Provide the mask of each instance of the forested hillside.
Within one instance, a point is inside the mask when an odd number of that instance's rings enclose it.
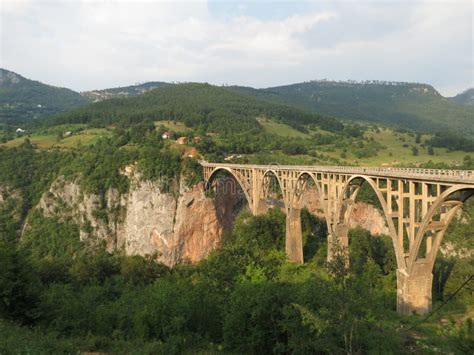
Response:
[[[431,85],[413,83],[361,82],[310,81],[297,84],[261,89],[256,89],[244,87],[229,87],[229,89],[273,102],[284,103],[331,116],[358,121],[373,122],[406,128],[421,132],[435,132],[448,129],[460,133],[473,135],[474,131],[474,108],[463,106],[444,98]]]
[[[0,123],[19,123],[34,119],[45,117],[52,114],[88,104],[89,100],[78,93],[68,89],[56,87],[44,84],[40,82],[27,79],[13,72],[0,68]]]
[[[269,116],[295,127],[305,124],[318,124],[321,128],[334,131],[342,128],[342,124],[332,118],[326,117],[281,104],[271,103],[236,93],[209,84],[189,83],[159,88],[138,96],[125,99],[111,99],[69,112],[57,115],[50,120],[48,124],[85,123],[97,126],[103,126],[111,124],[118,124],[127,125],[145,121],[168,120],[183,122],[189,127],[225,134],[230,134],[261,129],[256,119],[259,116]]]
[[[461,104],[470,106],[474,106],[474,88],[471,88],[449,99],[452,101]]]

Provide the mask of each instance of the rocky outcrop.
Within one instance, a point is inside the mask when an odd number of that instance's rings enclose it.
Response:
[[[80,240],[94,243],[103,242],[109,251],[122,250],[128,255],[156,255],[157,260],[170,266],[183,262],[195,263],[204,258],[221,244],[224,233],[231,229],[236,212],[235,207],[240,196],[237,192],[232,193],[229,189],[217,189],[217,194],[212,198],[206,197],[203,184],[198,184],[191,188],[180,186],[175,193],[163,192],[158,182],[143,181],[132,171],[128,176],[130,183],[129,191],[123,195],[114,189],[107,190],[105,196],[83,193],[79,181],[68,181],[61,177],[56,180],[42,197],[37,207],[42,210],[45,217],[54,217],[80,225]],[[351,216],[350,228],[361,227],[375,235],[388,233],[385,221],[379,210],[372,206],[356,202]],[[305,196],[304,204],[311,212],[320,217],[324,217],[316,190],[310,190]]]
[[[373,235],[389,235],[389,231],[384,217],[382,212],[378,209],[373,206],[365,203],[356,202],[353,207],[350,217],[349,224],[349,228],[355,228],[359,227],[364,229],[368,231]]]
[[[141,181],[137,176],[131,176],[129,193],[120,195],[116,189],[108,189],[104,199],[97,195],[83,193],[78,182],[68,181],[61,177],[56,180],[42,197],[38,206],[46,217],[55,216],[63,220],[69,220],[81,226],[80,240],[93,242],[104,241],[108,250],[123,250],[128,255],[156,255],[157,260],[169,266],[185,261],[196,262],[204,258],[221,243],[225,231],[231,228],[234,210],[233,206],[238,196],[219,194],[213,198],[206,198],[203,183],[188,189],[181,185],[177,194],[162,192],[157,182]]]
[[[177,202],[174,195],[167,193],[162,193],[156,183],[149,181],[140,182],[135,178],[131,185],[130,190],[125,199],[125,216],[122,225],[122,229],[118,235],[118,245],[125,250],[126,255],[136,255],[157,254],[159,260],[169,265],[174,264],[174,252],[172,249],[175,217]]]
[[[123,198],[116,189],[109,189],[103,199],[99,195],[91,194],[84,194],[80,188],[80,184],[76,181],[66,181],[63,177],[59,177],[52,184],[50,188],[41,198],[37,207],[41,209],[45,217],[57,217],[63,220],[70,220],[80,226],[80,239],[83,241],[104,241],[109,252],[117,248],[117,236],[119,228],[117,213],[123,204]]]
[[[373,206],[362,202],[356,202],[353,207],[349,220],[349,228],[355,228],[360,227],[368,231],[373,235],[380,235],[382,234],[389,235],[389,232],[385,218],[380,210]],[[309,189],[303,196],[303,205],[308,208],[309,211],[320,218],[324,218],[324,214],[317,190],[313,189]]]
[[[184,194],[179,198],[178,203],[174,233],[176,257],[176,262],[188,261],[194,263],[206,257],[210,251],[215,250],[221,243],[223,234],[231,228],[234,215],[234,207],[237,195],[226,194],[220,193],[213,199],[206,198],[203,184],[198,184]]]

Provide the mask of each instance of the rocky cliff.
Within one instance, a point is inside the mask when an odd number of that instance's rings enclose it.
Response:
[[[231,228],[234,213],[233,206],[238,196],[217,194],[214,198],[206,198],[202,183],[188,189],[181,185],[177,194],[162,192],[157,182],[143,181],[133,175],[130,179],[130,192],[120,195],[116,189],[109,189],[103,198],[97,195],[83,193],[78,181],[67,181],[60,177],[52,184],[48,192],[44,193],[38,205],[46,217],[55,216],[65,220],[72,220],[81,227],[80,238],[84,241],[104,241],[108,250],[124,250],[127,255],[138,255],[155,254],[158,261],[170,266],[186,261],[196,262],[206,257],[208,253],[220,245],[224,232]]]
[[[349,221],[349,227],[352,228],[360,227],[368,231],[373,235],[380,235],[382,234],[389,235],[388,227],[382,212],[373,206],[372,205],[360,202],[356,202],[352,210]],[[320,199],[316,189],[310,189],[303,195],[303,205],[307,207],[309,211],[320,218],[324,218],[324,214],[320,203]]]

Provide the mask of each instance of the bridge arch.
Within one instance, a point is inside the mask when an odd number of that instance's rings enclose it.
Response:
[[[329,215],[327,205],[325,201],[323,191],[321,186],[314,173],[306,171],[302,171],[297,177],[296,184],[293,192],[292,193],[292,200],[291,205],[299,208],[303,207],[302,205],[302,201],[305,191],[307,191],[308,183],[313,183],[317,193],[317,197],[322,210],[326,221],[329,222]]]
[[[474,195],[474,187],[466,185],[457,185],[449,188],[439,195],[429,209],[427,213],[423,218],[422,222],[416,234],[413,246],[408,261],[408,273],[413,272],[416,262],[422,259],[420,256],[420,249],[427,233],[430,232],[435,237],[429,254],[424,258],[428,263],[428,267],[431,271],[436,260],[436,256],[447,229],[459,209],[461,209],[465,202]]]
[[[403,252],[399,247],[397,230],[390,215],[390,210],[386,200],[378,187],[372,178],[364,175],[352,175],[347,181],[336,205],[335,225],[341,225],[348,226],[351,213],[355,204],[357,196],[363,184],[367,183],[375,194],[382,208],[383,215],[387,225],[394,249],[398,267],[401,268],[405,268],[405,260]],[[344,228],[344,235],[339,235],[338,238],[347,238],[348,228]]]
[[[236,171],[230,168],[224,167],[216,167],[212,172],[206,182],[205,187],[206,192],[211,188],[213,183],[220,173],[228,174],[233,177],[238,184],[240,188],[243,192],[245,196],[247,202],[250,208],[252,208],[253,199],[252,198],[250,188],[247,183],[245,183],[244,177]]]
[[[281,194],[281,200],[286,212],[288,208],[287,200],[285,197],[285,186],[281,178],[277,172],[273,169],[267,169],[262,172],[261,177],[258,182],[258,186],[256,186],[257,192],[255,195],[258,197],[258,201],[256,201],[256,208],[258,213],[261,213],[267,210],[268,208],[267,200],[271,192],[277,192],[275,191],[271,191],[272,188],[276,187]],[[276,185],[275,187],[274,182]]]

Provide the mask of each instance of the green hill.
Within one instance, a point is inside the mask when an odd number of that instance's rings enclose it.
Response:
[[[40,82],[27,79],[13,72],[0,68],[0,123],[21,123],[32,119],[44,117],[59,112],[87,104],[89,100],[78,93],[68,89],[56,87],[44,84]]]
[[[346,119],[369,122],[375,122],[414,130],[422,132],[434,132],[448,129],[470,135],[474,134],[474,107],[466,107],[443,97],[430,85],[414,83],[399,83],[374,81],[357,83],[353,82],[312,81],[297,84],[261,89],[256,89],[244,87],[229,87],[231,91],[243,93],[269,101],[291,105],[323,114]]]
[[[451,101],[461,104],[470,106],[474,106],[474,88],[470,88],[459,94],[455,96],[450,98]]]
[[[342,129],[342,124],[337,120],[278,103],[272,103],[230,91],[224,88],[201,83],[188,83],[162,87],[134,97],[105,100],[73,111],[56,115],[49,120],[49,124],[59,124],[84,123],[99,126],[114,124],[128,125],[145,121],[169,120],[183,122],[186,126],[198,129],[225,134],[230,134],[262,129],[256,118],[260,116],[271,118],[289,125],[297,129],[304,129],[302,125],[315,124],[322,128],[330,131]]]

